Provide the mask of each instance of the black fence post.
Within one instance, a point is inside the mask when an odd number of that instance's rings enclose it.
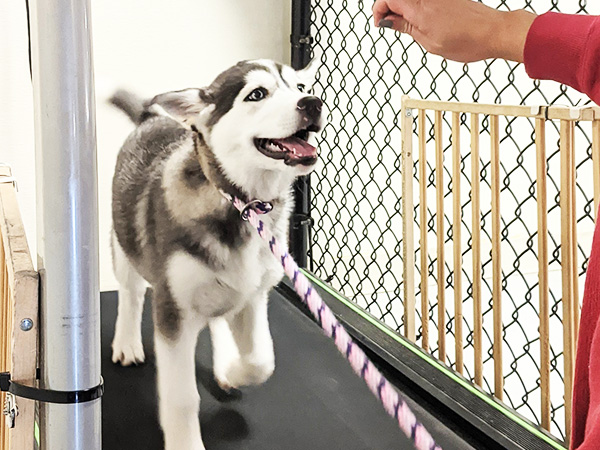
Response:
[[[308,255],[312,222],[310,215],[311,202],[310,195],[310,176],[299,177],[294,186],[295,205],[290,224],[290,251],[300,267],[304,268],[308,267]],[[302,69],[310,62],[312,38],[310,32],[311,0],[292,0],[291,58],[291,64],[294,69]]]

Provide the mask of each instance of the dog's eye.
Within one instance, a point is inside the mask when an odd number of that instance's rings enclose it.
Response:
[[[259,101],[265,98],[268,94],[267,90],[261,87],[261,88],[254,89],[250,94],[248,94],[244,101]]]
[[[304,93],[306,89],[306,86],[303,84],[299,84],[298,83],[297,88],[300,92]]]

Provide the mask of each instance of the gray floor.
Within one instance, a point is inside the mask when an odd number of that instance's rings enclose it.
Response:
[[[210,343],[206,332],[202,332],[197,351],[197,378],[202,401],[200,417],[204,441],[208,450],[324,450],[329,449],[362,450],[413,449],[411,445],[399,430],[394,421],[388,417],[362,381],[356,377],[345,360],[318,327],[278,294],[272,294],[270,309],[271,328],[275,344],[277,368],[272,378],[262,386],[244,389],[240,397],[228,397],[215,386],[210,368]],[[147,357],[146,365],[125,369],[110,362],[110,347],[116,314],[116,293],[102,293],[102,366],[106,389],[103,404],[103,449],[108,450],[162,449],[162,439],[156,416],[155,369],[152,346],[151,317],[148,302],[144,314],[143,338]],[[409,400],[415,411],[445,450],[467,450],[471,448],[446,427]]]

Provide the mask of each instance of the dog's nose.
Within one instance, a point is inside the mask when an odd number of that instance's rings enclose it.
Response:
[[[297,104],[297,109],[307,116],[309,118],[314,120],[318,119],[322,110],[323,103],[318,97],[312,96],[308,96],[300,99]]]

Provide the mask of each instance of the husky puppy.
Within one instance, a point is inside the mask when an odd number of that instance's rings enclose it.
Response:
[[[294,178],[311,172],[317,160],[317,150],[307,142],[309,135],[322,127],[321,100],[304,92],[314,75],[310,70],[298,71],[268,60],[242,61],[222,73],[208,87],[164,93],[145,103],[130,94],[118,92],[111,101],[126,112],[137,126],[124,144],[118,157],[113,182],[113,228],[112,243],[115,274],[120,284],[118,310],[112,356],[113,362],[125,366],[144,362],[141,334],[141,316],[147,283],[152,286],[160,421],[167,450],[203,450],[198,416],[200,401],[195,378],[195,348],[199,332],[208,325],[211,334],[215,378],[223,389],[265,382],[274,371],[274,355],[267,315],[268,292],[283,276],[282,268],[250,224],[241,220],[239,212],[221,195],[220,190],[248,202],[257,199],[273,204],[273,210],[261,218],[278,239],[286,241],[292,203],[291,188]]]

